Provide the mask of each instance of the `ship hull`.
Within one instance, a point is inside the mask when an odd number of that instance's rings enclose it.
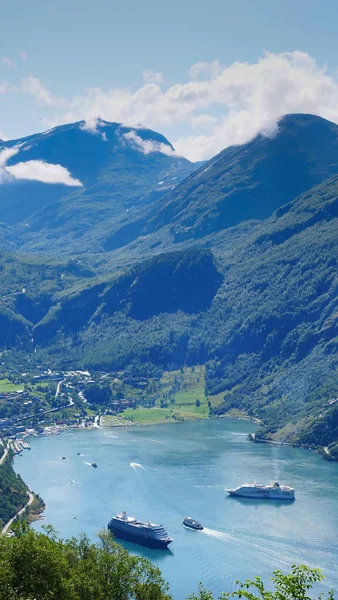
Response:
[[[201,524],[197,525],[191,524],[184,522],[183,521],[183,525],[188,528],[196,530],[203,530],[203,526]]]
[[[251,493],[243,493],[232,491],[228,491],[229,495],[233,497],[246,498],[250,499],[265,500],[271,500],[286,501],[290,502],[295,500],[295,496],[289,495],[291,496],[289,496],[270,493],[263,494],[255,493],[249,494]]]
[[[147,538],[142,536],[136,535],[132,532],[126,531],[122,531],[113,527],[109,527],[109,529],[114,536],[118,538],[138,544],[144,546],[155,549],[166,549],[172,540],[167,541],[163,540],[159,540]]]

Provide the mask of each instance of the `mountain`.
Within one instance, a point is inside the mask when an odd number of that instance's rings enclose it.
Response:
[[[259,135],[249,143],[240,146],[228,147],[193,173],[162,199],[143,210],[135,217],[127,215],[122,223],[116,226],[106,240],[104,246],[106,250],[113,250],[148,235],[147,244],[153,243],[166,245],[201,239],[208,235],[234,226],[244,221],[266,219],[279,207],[294,199],[298,195],[338,173],[338,125],[313,115],[295,114],[283,117],[278,126],[278,132],[273,138]]]
[[[264,420],[266,427],[260,434],[276,440],[310,444],[324,440],[326,446],[337,443],[335,428],[329,429],[333,401],[338,396],[338,286],[336,249],[338,244],[338,175],[279,209],[269,218],[243,236],[229,238],[230,230],[209,238],[210,249],[188,249],[160,254],[129,268],[117,269],[103,276],[97,276],[85,264],[70,262],[49,265],[45,275],[41,275],[42,265],[31,266],[32,277],[44,277],[47,282],[27,287],[25,291],[8,297],[6,307],[19,320],[25,319],[26,335],[22,337],[22,346],[32,337],[36,350],[34,360],[65,368],[73,366],[116,370],[133,364],[149,371],[149,364],[161,369],[188,364],[206,364],[206,383],[209,396],[222,398],[221,404],[213,409],[215,416],[236,407]],[[18,290],[26,285],[16,266]],[[27,278],[27,262],[22,277]]]
[[[202,186],[194,200],[187,196],[181,213],[174,212],[173,221],[140,238],[138,230],[140,219],[130,220],[128,226],[134,227],[135,241],[108,254],[61,259],[15,255],[4,251],[0,256],[3,295],[0,311],[2,322],[1,346],[27,351],[31,362],[65,369],[71,367],[113,370],[132,368],[144,373],[188,365],[202,364],[206,366],[206,387],[214,416],[221,415],[235,408],[262,419],[265,425],[256,438],[321,446],[334,457],[338,452],[336,399],[338,395],[338,278],[337,274],[338,218],[338,174],[326,179],[336,168],[334,152],[337,127],[317,117],[295,115],[282,120],[279,134],[272,140],[259,137],[250,144],[230,151],[238,153],[238,178],[246,173],[252,179],[262,161],[265,170],[274,163],[275,173],[263,171],[256,185],[262,192],[251,205],[255,186],[248,184],[242,205],[256,210],[255,219],[228,226],[208,212],[207,195]],[[192,183],[201,177],[208,164],[191,175],[173,191],[147,208],[139,208],[143,220],[159,217],[184,188],[194,193]],[[186,208],[196,215],[196,232],[186,238],[174,235],[176,225],[184,216]],[[268,182],[277,193],[270,202],[278,208],[266,219]],[[288,177],[276,176],[282,158],[289,166]],[[198,228],[203,219],[203,209],[209,226],[199,238]],[[292,195],[302,186],[307,189],[298,197]],[[288,201],[282,205],[282,183]],[[241,207],[239,202],[235,207],[239,216]],[[244,168],[246,154],[251,160]],[[270,156],[270,148],[280,149]],[[318,179],[321,183],[307,190]],[[295,165],[298,176],[290,168]]]
[[[56,252],[80,253],[98,250],[96,227],[111,225],[117,217],[134,211],[136,207],[148,205],[157,200],[193,171],[196,167],[186,159],[176,156],[173,147],[164,136],[147,129],[134,129],[115,123],[100,121],[94,131],[87,130],[82,122],[57,127],[49,131],[24,138],[0,143],[0,170],[1,192],[0,220],[2,224],[0,241],[12,243],[14,249]]]

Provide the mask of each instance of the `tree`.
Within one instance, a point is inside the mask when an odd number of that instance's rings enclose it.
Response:
[[[87,387],[85,391],[85,395],[89,403],[94,404],[106,405],[110,403],[112,399],[112,394],[109,385],[100,386],[94,383]]]
[[[310,568],[305,565],[292,565],[291,573],[285,574],[279,570],[275,571],[271,580],[275,586],[272,591],[266,589],[260,577],[256,577],[255,580],[247,580],[243,583],[237,581],[239,589],[230,593],[223,593],[218,600],[228,600],[231,598],[236,598],[250,600],[313,600],[307,593],[313,588],[313,584],[322,580],[323,576],[319,568]],[[188,600],[214,600],[212,593],[208,591],[200,583],[198,594],[193,594],[188,597]],[[328,594],[328,600],[334,600],[334,593],[331,589]],[[323,596],[317,597],[322,600]]]
[[[200,400],[198,399],[196,399],[195,405],[197,408],[200,407]]]
[[[0,538],[0,600],[154,600],[172,600],[166,583],[163,579],[160,570],[147,560],[130,554],[120,545],[116,543],[108,532],[102,532],[99,536],[99,544],[93,545],[86,536],[66,540],[58,539],[55,531],[48,525],[41,534],[29,529],[24,525],[19,525],[14,538]]]

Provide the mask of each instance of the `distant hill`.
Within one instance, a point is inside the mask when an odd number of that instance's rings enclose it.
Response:
[[[100,249],[95,230],[96,226],[111,227],[117,217],[132,212],[138,207],[150,204],[172,189],[197,167],[186,159],[176,156],[173,147],[164,136],[147,129],[132,129],[119,124],[99,121],[96,131],[87,131],[83,122],[57,127],[49,131],[24,138],[0,143],[0,164],[4,162],[1,181],[0,221],[3,225],[0,234],[0,241],[4,246],[8,240],[17,249],[53,252],[81,253]]]
[[[116,227],[104,243],[107,250],[112,250],[133,242],[139,237],[156,238],[156,243],[165,245],[201,239],[208,235],[234,226],[244,221],[266,219],[279,207],[294,199],[298,195],[338,173],[338,125],[313,115],[295,114],[285,116],[279,123],[277,135],[271,138],[259,135],[249,143],[240,146],[228,147],[193,173],[172,191],[147,209],[140,211],[137,218],[126,216],[121,225]]]

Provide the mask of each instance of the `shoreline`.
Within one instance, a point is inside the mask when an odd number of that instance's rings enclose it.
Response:
[[[190,413],[187,418],[179,419],[164,419],[157,421],[147,421],[143,422],[131,420],[123,417],[122,413],[119,415],[96,415],[94,421],[89,423],[70,424],[50,425],[44,427],[42,432],[27,430],[21,434],[20,439],[26,439],[30,437],[46,437],[52,435],[59,435],[66,431],[84,431],[98,429],[126,429],[130,427],[147,427],[157,425],[176,425],[184,423],[209,420],[207,421],[212,421],[220,419],[231,419],[250,422],[259,426],[264,423],[260,420],[245,414],[232,414],[230,412],[222,415],[212,416],[194,416]],[[120,419],[120,421],[110,424],[102,424],[101,419],[106,416],[115,419]],[[15,455],[21,453],[24,449],[16,452],[13,447]],[[16,442],[19,438],[12,441]]]
[[[300,443],[299,444],[290,442],[281,442],[276,440],[262,439],[258,439],[260,440],[255,439],[255,432],[248,435],[249,440],[257,444],[267,444],[279,446],[281,447],[284,446],[310,451],[320,456],[328,462],[338,463],[338,460],[335,459],[329,451],[327,447],[322,447],[312,448],[304,445]]]

